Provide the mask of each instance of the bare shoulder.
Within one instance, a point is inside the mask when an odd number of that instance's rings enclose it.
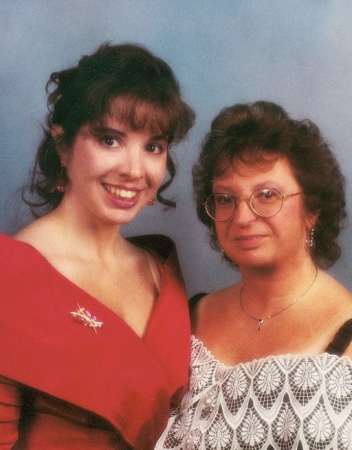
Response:
[[[341,283],[326,272],[321,272],[321,281],[319,291],[319,295],[315,304],[315,316],[320,324],[324,323],[324,327],[320,327],[321,342],[325,342],[324,349],[328,343],[332,342],[340,328],[348,321],[352,319],[352,294]],[[352,345],[350,345],[344,353],[346,355],[352,358]]]
[[[39,229],[42,228],[40,225],[42,219],[38,219],[28,225],[17,233],[14,237],[17,240],[29,243],[31,244],[32,242],[37,240],[39,235]]]
[[[205,334],[216,328],[216,325],[223,322],[226,312],[229,308],[229,306],[233,301],[233,299],[238,291],[238,285],[234,285],[209,294],[203,297],[197,304],[193,310],[191,315],[192,331],[195,335],[200,337]]]
[[[342,318],[346,317],[346,320],[352,317],[352,293],[337,280],[327,273],[322,271],[322,281],[321,285],[322,299],[326,305],[330,304],[334,306],[337,311],[338,311]]]
[[[338,318],[338,324],[336,327],[336,332],[344,324],[348,321],[352,319],[352,294],[341,284],[334,278],[330,277],[332,281],[331,282],[331,288],[330,295],[332,295],[334,301],[337,302],[339,311]],[[344,355],[352,359],[352,324],[351,327],[351,340],[350,344],[344,352]]]
[[[35,249],[60,273],[72,281],[75,281],[70,277],[70,273],[74,273],[72,265],[67,266],[67,263],[62,264],[62,256],[66,248],[66,244],[63,239],[60,239],[60,234],[52,220],[47,216],[43,216],[27,226],[14,236],[15,239],[30,245]]]
[[[24,228],[14,237],[15,239],[29,244],[35,248],[41,253],[45,256],[49,256],[53,252],[55,247],[54,243],[58,242],[58,238],[59,234],[56,228],[55,222],[51,219],[50,214],[47,215],[35,220],[30,224]]]
[[[34,221],[20,230],[14,237],[17,240],[22,241],[26,241],[26,239],[28,235],[28,233],[30,234],[32,229],[35,228],[35,221]]]

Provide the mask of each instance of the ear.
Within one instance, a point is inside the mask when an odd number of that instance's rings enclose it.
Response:
[[[65,168],[67,164],[66,158],[67,160],[67,155],[63,145],[61,141],[61,138],[64,132],[62,126],[57,124],[54,124],[51,128],[50,132],[53,139],[55,143],[56,149],[58,153],[60,158],[61,164]]]
[[[51,127],[51,128],[50,132],[52,137],[56,142],[57,138],[63,134],[63,127],[61,125],[55,124]]]
[[[317,222],[319,217],[320,211],[318,211],[314,213],[308,213],[308,220],[307,229],[309,230],[315,227],[315,226]]]

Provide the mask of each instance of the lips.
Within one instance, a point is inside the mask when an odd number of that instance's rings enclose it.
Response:
[[[239,248],[246,249],[250,249],[255,248],[261,243],[264,236],[258,235],[248,235],[244,236],[239,236],[235,238],[235,242],[236,241]]]
[[[248,235],[244,236],[240,236],[235,238],[236,240],[243,241],[259,239],[262,236],[256,235]]]
[[[105,189],[111,194],[117,197],[123,198],[126,199],[133,199],[137,194],[137,190],[135,190],[121,189],[111,185],[104,184]]]

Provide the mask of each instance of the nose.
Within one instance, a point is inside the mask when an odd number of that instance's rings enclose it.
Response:
[[[252,209],[250,205],[249,199],[240,198],[242,199],[238,199],[237,204],[236,210],[234,215],[233,218],[238,224],[246,224],[256,219],[258,217],[257,216]]]
[[[123,160],[119,166],[120,175],[133,179],[140,179],[143,175],[143,153],[142,149],[137,146],[130,146],[132,147],[126,148],[123,156]]]

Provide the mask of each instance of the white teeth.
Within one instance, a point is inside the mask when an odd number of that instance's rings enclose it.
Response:
[[[123,189],[119,189],[109,185],[106,185],[106,189],[112,194],[120,197],[125,198],[131,199],[135,197],[137,193],[137,191],[128,191]]]

